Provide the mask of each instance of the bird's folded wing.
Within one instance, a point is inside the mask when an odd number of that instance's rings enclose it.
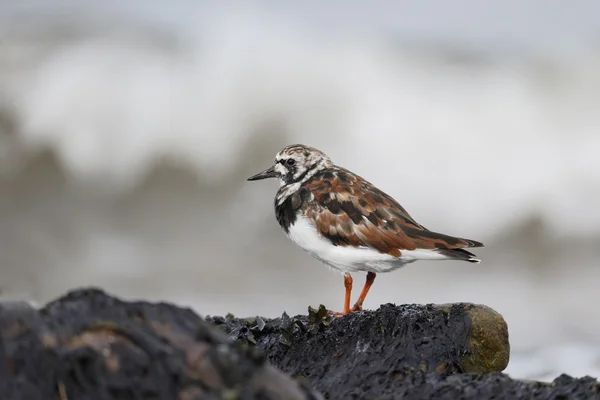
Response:
[[[306,188],[310,190],[314,199],[306,212],[315,221],[318,232],[335,245],[348,246],[368,247],[399,258],[404,250],[427,249],[456,249],[483,246],[479,242],[454,237],[430,231],[418,223],[391,197],[360,177],[341,169],[335,173],[331,173],[324,179],[315,179],[307,183]]]

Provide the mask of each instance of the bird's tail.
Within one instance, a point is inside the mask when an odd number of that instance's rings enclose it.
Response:
[[[448,257],[448,259],[457,260],[461,260],[473,263],[480,263],[481,261],[476,255],[466,250],[460,248],[458,249],[442,249],[438,250],[438,252]]]

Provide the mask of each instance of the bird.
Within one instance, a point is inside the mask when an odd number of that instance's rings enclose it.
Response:
[[[248,182],[277,177],[280,185],[276,193],[274,203],[276,220],[289,239],[322,263],[343,274],[345,290],[343,312],[330,312],[337,317],[361,310],[366,297],[378,273],[389,273],[418,260],[458,260],[474,263],[482,262],[476,255],[464,249],[482,247],[483,243],[473,240],[455,237],[429,230],[419,223],[393,198],[360,176],[336,164],[321,150],[303,144],[293,144],[285,147],[276,154],[273,165],[263,171],[248,178]],[[366,280],[357,301],[350,307],[353,279],[351,273],[366,272]]]

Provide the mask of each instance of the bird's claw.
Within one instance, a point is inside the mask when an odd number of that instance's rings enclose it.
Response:
[[[362,305],[356,304],[350,309],[350,312],[362,311]]]

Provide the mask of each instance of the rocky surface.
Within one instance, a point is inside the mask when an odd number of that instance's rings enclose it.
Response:
[[[508,365],[510,350],[507,326],[501,315],[488,307],[474,304],[432,305],[412,305],[396,306],[387,304],[374,311],[364,311],[333,319],[329,317],[325,308],[309,311],[309,315],[291,318],[284,314],[281,318],[266,320],[259,317],[247,319],[223,318],[206,318],[219,326],[234,339],[255,345],[266,353],[270,362],[287,372],[303,376],[312,381],[326,380],[332,384],[339,385],[355,382],[366,368],[374,369],[376,365],[382,370],[404,367],[415,367],[421,370],[449,373],[462,372],[489,372],[502,371]]]
[[[38,311],[22,303],[5,303],[0,306],[0,398],[4,400],[21,399],[41,400],[144,399],[160,400],[231,399],[320,399],[320,395],[301,382],[295,381],[266,363],[262,352],[241,343],[232,342],[221,332],[204,321],[191,311],[166,304],[152,304],[144,302],[123,302],[98,290],[81,290],[69,294],[55,301]]]
[[[232,316],[200,318],[190,310],[166,304],[121,301],[98,290],[88,289],[73,292],[37,310],[23,303],[0,303],[0,399],[57,399],[61,400],[130,399],[174,400],[221,399],[529,399],[600,399],[600,385],[592,378],[574,379],[563,375],[550,384],[514,380],[499,372],[507,366],[509,350],[506,325],[501,316],[485,306],[462,304],[438,306],[400,306],[386,305],[375,311],[366,311],[331,320],[324,308],[310,311],[308,316],[236,319]],[[220,330],[206,321],[217,323]]]
[[[374,311],[363,311],[332,320],[324,308],[309,311],[308,316],[289,317],[285,313],[281,318],[267,319],[259,317],[240,319],[230,316],[205,318],[217,325],[233,339],[254,345],[265,352],[270,363],[293,376],[305,378],[327,398],[334,399],[496,399],[600,399],[600,387],[594,378],[576,379],[563,375],[550,384],[514,380],[500,372],[507,366],[509,359],[508,327],[502,317],[489,307],[470,304],[436,305],[410,305],[396,306],[387,304]]]
[[[430,399],[443,400],[569,400],[589,400],[600,399],[600,386],[596,380],[591,378],[574,379],[565,375],[559,377],[551,383],[527,382],[512,379],[506,375],[500,373],[478,374],[449,374],[427,373],[412,369],[392,370],[381,376],[386,378],[386,384],[381,384],[375,379],[373,383],[355,388],[349,388],[337,391],[328,398],[335,399],[376,399],[389,400],[393,399],[414,400]]]

